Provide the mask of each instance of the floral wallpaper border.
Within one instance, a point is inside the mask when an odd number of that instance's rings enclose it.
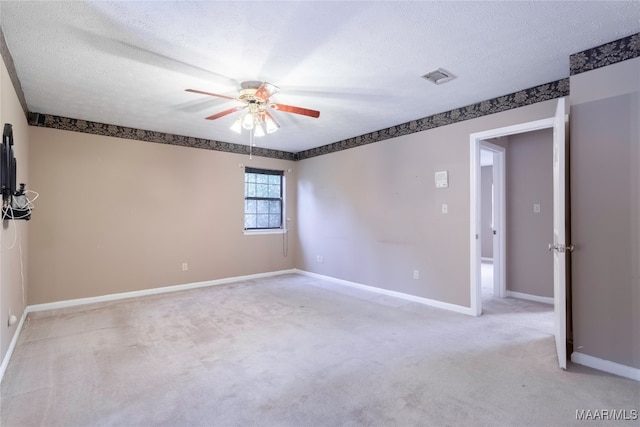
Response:
[[[638,57],[640,56],[640,33],[636,33],[612,42],[570,55],[570,75],[572,76],[584,72],[610,65],[626,60]]]
[[[99,135],[158,143],[197,148],[249,155],[249,146],[205,139],[132,128],[58,116],[38,113],[29,113],[29,125]],[[258,147],[253,147],[252,154],[257,156],[287,160],[294,160],[294,153]]]
[[[301,160],[335,152],[459,122],[569,95],[569,77],[478,103],[448,111],[315,148],[294,153],[257,147],[253,147],[253,155],[286,160]],[[249,146],[204,139],[131,128],[45,114],[29,112],[28,117],[30,125],[100,135],[197,148],[249,155]],[[570,76],[640,56],[640,32],[618,40],[574,54],[570,56]],[[0,28],[0,52],[6,64],[19,97],[22,91],[12,58],[5,42],[3,33]],[[26,102],[23,94],[20,99],[23,109],[27,112]]]
[[[569,95],[569,78],[559,80],[516,92],[510,94],[423,118],[334,143],[296,153],[295,160],[301,160],[335,152],[397,137],[459,122],[532,104]]]

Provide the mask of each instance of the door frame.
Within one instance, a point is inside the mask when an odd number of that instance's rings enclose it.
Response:
[[[480,184],[481,180],[480,157],[480,150],[481,144],[484,140],[528,132],[554,127],[554,117],[544,119],[470,134],[470,311],[475,316],[480,316],[482,312],[481,281],[480,268],[481,254],[479,229],[481,225],[480,216]],[[506,250],[501,250],[501,270],[506,271]],[[502,277],[502,271],[499,272],[502,280],[501,286],[506,290],[506,277]],[[504,228],[505,222],[503,217],[501,223]]]
[[[493,183],[493,204],[492,208],[494,221],[493,226],[495,233],[492,237],[493,261],[493,272],[494,282],[493,291],[495,296],[502,298],[506,297],[506,227],[505,223],[506,213],[506,148],[481,139],[480,144],[480,150],[490,151],[493,155],[492,177]]]

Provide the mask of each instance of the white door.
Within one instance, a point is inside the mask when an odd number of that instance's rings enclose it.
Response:
[[[565,195],[566,186],[565,175],[565,142],[566,132],[565,121],[568,116],[565,109],[566,98],[560,98],[558,102],[554,118],[553,135],[553,243],[549,245],[549,249],[553,251],[554,263],[554,300],[555,322],[555,337],[558,360],[560,368],[566,369],[567,356],[566,351],[566,265],[567,247],[566,236]]]

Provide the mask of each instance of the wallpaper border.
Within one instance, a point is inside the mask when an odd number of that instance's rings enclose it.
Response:
[[[557,81],[544,84],[502,96],[394,126],[315,148],[295,153],[258,147],[253,147],[252,154],[256,156],[296,161],[332,153],[397,137],[459,122],[569,95],[569,77]],[[199,148],[232,153],[250,155],[249,146],[205,139],[132,128],[40,113],[29,113],[29,124],[34,126],[128,139],[194,148]]]
[[[569,95],[569,77],[502,96],[408,122],[329,144],[295,153],[258,147],[253,147],[252,154],[263,157],[297,161],[364,145],[492,114]],[[0,27],[0,53],[4,61],[24,112],[30,125],[114,137],[248,155],[250,154],[250,146],[126,127],[33,112],[29,112],[24,94],[9,50]],[[640,33],[636,33],[623,38],[570,55],[570,76],[610,65],[640,56]]]
[[[570,55],[570,76],[610,65],[640,56],[640,33],[636,33],[629,36],[580,52]]]
[[[246,155],[250,154],[250,146],[172,134],[89,121],[39,113],[29,113],[29,125],[76,132],[135,140],[179,146],[212,150]],[[294,153],[258,147],[253,147],[251,155],[286,160],[294,161]]]
[[[544,84],[499,97],[466,106],[394,126],[312,149],[302,151],[295,154],[295,160],[301,160],[373,143],[400,136],[414,133],[452,124],[463,121],[501,112],[569,95],[569,78],[559,80]]]

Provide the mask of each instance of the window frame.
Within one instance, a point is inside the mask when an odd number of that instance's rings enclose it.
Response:
[[[249,167],[245,167],[244,174],[244,187],[243,230],[244,234],[279,234],[285,231],[284,221],[285,215],[285,175],[283,170]],[[266,201],[271,202],[276,200],[279,204],[279,227],[258,227],[256,218],[256,227],[251,227],[247,228],[247,201],[251,200],[256,201]],[[247,187],[247,174],[259,174],[269,176],[278,176],[280,180],[279,186],[280,190],[279,197],[268,197],[248,196]],[[256,211],[256,216],[259,214]]]

